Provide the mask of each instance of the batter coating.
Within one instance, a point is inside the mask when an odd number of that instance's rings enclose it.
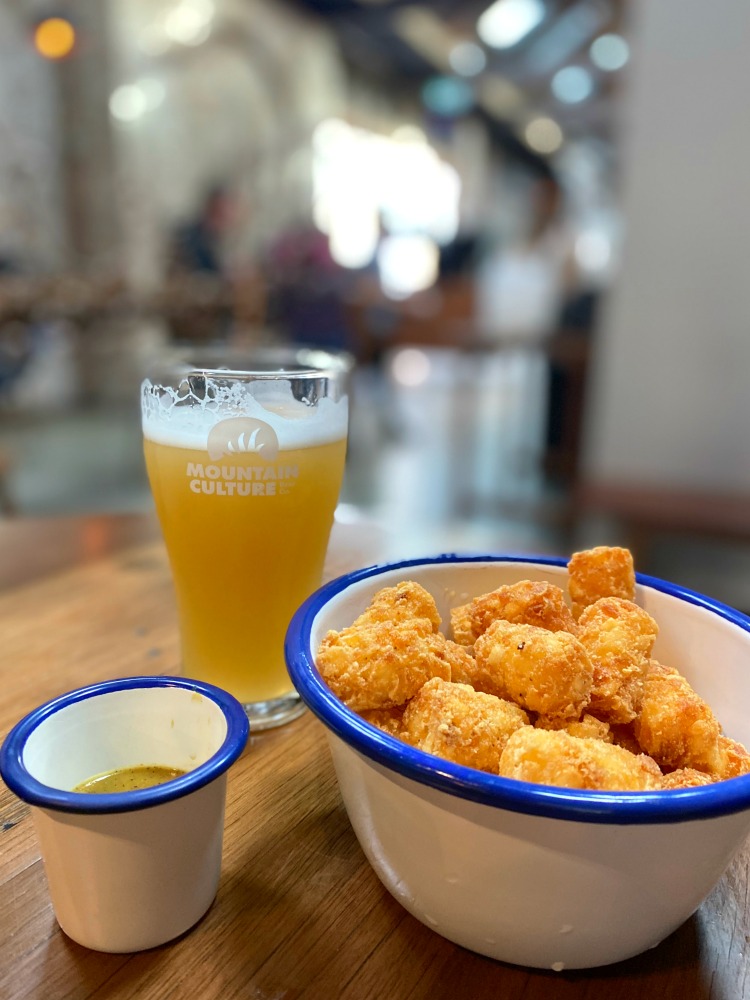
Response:
[[[645,684],[640,712],[634,723],[634,731],[639,743],[661,766],[669,769],[690,768],[712,774],[721,774],[727,766],[727,747],[720,744],[721,732],[719,724],[708,704],[696,693],[686,679],[673,669],[664,667],[656,661],[652,661]]]
[[[534,582],[526,580],[503,586],[451,611],[451,629],[455,641],[467,646],[472,646],[494,621],[501,619],[515,623],[530,624],[553,631],[566,631],[576,635],[577,629],[575,620],[565,601],[562,589],[548,582]]]
[[[409,703],[404,713],[402,735],[407,742],[420,749],[456,763],[497,774],[500,757],[510,735],[519,728],[528,724],[528,716],[516,705],[489,694],[478,692],[468,685],[446,682],[434,677],[424,685],[420,691]]]
[[[353,626],[340,632],[328,631],[321,644],[316,662],[321,675],[336,696],[355,711],[392,708],[402,705],[415,695],[426,681],[436,676],[448,681],[451,676],[451,666],[444,635],[432,631],[432,622],[427,619],[414,619],[400,622],[380,621],[367,625]]]
[[[623,748],[595,739],[574,737],[563,731],[551,731],[525,726],[511,735],[500,759],[499,774],[504,777],[537,783],[579,789],[611,791],[640,791],[661,788],[662,772],[652,759],[644,755],[635,756]]]
[[[633,720],[639,712],[645,680],[649,667],[649,657],[658,632],[658,625],[645,611],[630,601],[620,598],[602,598],[585,609],[579,619],[579,638],[589,655],[595,669],[589,709],[592,713],[612,723],[627,723]]]
[[[604,597],[618,597],[631,601],[635,601],[635,577],[632,553],[627,549],[619,547],[600,546],[574,553],[568,563],[569,580],[568,587],[573,607],[573,615],[577,619],[585,608]]]
[[[575,637],[566,632],[551,632],[533,625],[519,624],[498,620],[493,623],[475,644],[476,663],[475,688],[515,702],[523,708],[553,718],[577,719],[588,705],[593,679],[593,666],[585,649]]]

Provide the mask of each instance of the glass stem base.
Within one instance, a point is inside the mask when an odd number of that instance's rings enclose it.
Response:
[[[279,698],[260,702],[244,703],[243,707],[250,722],[250,734],[274,728],[285,724],[300,716],[306,709],[305,704],[296,692]]]

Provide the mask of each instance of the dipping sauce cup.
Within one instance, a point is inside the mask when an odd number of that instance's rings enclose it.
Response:
[[[0,749],[0,773],[10,789],[30,806],[41,849],[54,911],[62,930],[80,944],[101,952],[135,952],[165,943],[187,931],[206,913],[217,892],[221,863],[227,771],[247,743],[249,724],[241,705],[222,689],[190,679],[153,676],[108,681],[72,691],[35,709],[12,729]],[[161,785],[118,793],[86,793],[71,790],[96,774],[139,765],[159,765],[187,772]]]

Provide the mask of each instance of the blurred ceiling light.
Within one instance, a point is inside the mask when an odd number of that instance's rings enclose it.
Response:
[[[484,70],[487,64],[487,60],[484,50],[474,42],[466,41],[460,41],[450,51],[448,57],[451,68],[457,73],[463,76],[476,76]]]
[[[528,73],[534,76],[546,75],[567,62],[591,39],[607,24],[611,16],[610,5],[602,0],[590,0],[578,4],[564,11],[553,21],[542,35],[531,43],[525,58]]]
[[[616,34],[605,34],[595,39],[590,48],[590,56],[595,65],[601,70],[613,72],[622,68],[627,62],[629,58],[629,46],[624,38]]]
[[[437,279],[439,264],[439,251],[434,241],[425,236],[411,235],[387,236],[382,240],[378,251],[377,258],[381,284],[384,294],[393,299],[404,299],[415,293],[431,287]]]
[[[582,270],[595,273],[605,271],[610,262],[612,254],[611,241],[605,233],[598,230],[589,230],[580,234],[575,241],[574,250],[575,259]]]
[[[461,189],[460,177],[454,167],[440,158],[421,130],[408,125],[402,126],[389,137],[352,126],[340,119],[329,119],[319,124],[313,134],[313,213],[315,225],[329,236],[329,245],[335,260],[346,267],[362,267],[372,260],[381,234],[380,223],[392,235],[420,235],[445,244],[455,237],[458,226]]]
[[[354,131],[344,120],[334,118],[321,121],[315,128],[312,137],[313,146],[316,152],[323,155],[338,154],[340,146],[350,140]]]
[[[50,17],[38,23],[34,31],[34,44],[38,53],[45,58],[53,60],[62,59],[71,53],[75,45],[76,35],[73,25],[66,19],[59,17]]]
[[[377,213],[369,210],[368,206],[351,201],[342,200],[328,217],[329,233],[329,250],[334,261],[341,266],[350,269],[358,269],[366,266],[373,260],[377,247],[379,235],[379,226]]]
[[[137,121],[148,109],[148,102],[146,94],[137,84],[126,84],[115,89],[109,98],[109,109],[112,116],[119,121],[125,123],[131,123]]]
[[[145,110],[149,111],[153,110],[161,105],[165,99],[166,91],[165,87],[161,80],[154,77],[145,77],[138,80],[137,87],[142,91],[145,101]]]
[[[164,22],[164,31],[169,38],[184,45],[198,45],[207,40],[210,34],[212,21],[214,14],[214,5],[213,0],[181,0],[166,16]]]
[[[392,140],[398,143],[406,143],[427,144],[427,138],[423,130],[417,126],[411,125],[401,125],[394,129],[391,136]]]
[[[391,365],[391,376],[398,383],[406,387],[416,387],[425,383],[429,378],[431,367],[429,356],[422,350],[418,348],[405,348],[396,352],[392,358]]]
[[[496,0],[477,20],[477,31],[481,39],[489,46],[500,49],[510,48],[518,43],[540,24],[545,14],[545,7],[542,0]]]
[[[524,137],[526,142],[531,149],[541,154],[548,155],[554,153],[561,147],[564,136],[560,127],[552,118],[542,116],[534,119],[528,123],[524,131]]]
[[[593,91],[593,79],[588,70],[579,66],[568,66],[558,71],[552,79],[551,87],[555,97],[563,103],[572,104],[580,103],[590,97]]]
[[[479,100],[487,112],[502,120],[514,117],[523,104],[525,99],[522,91],[507,79],[497,74],[487,74],[479,83]]]
[[[450,71],[450,54],[457,42],[457,37],[440,17],[426,6],[410,5],[396,9],[390,18],[395,33],[437,70]]]
[[[466,81],[448,76],[440,76],[431,78],[425,82],[421,90],[422,101],[427,110],[442,117],[453,118],[466,114],[472,107],[474,103],[474,96],[472,88]]]

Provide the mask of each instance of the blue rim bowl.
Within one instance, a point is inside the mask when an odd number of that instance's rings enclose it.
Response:
[[[451,553],[432,557],[375,565],[338,577],[320,588],[301,605],[292,619],[286,635],[285,652],[290,677],[304,702],[332,733],[361,754],[397,774],[460,798],[515,812],[571,821],[621,825],[675,823],[735,813],[750,809],[750,774],[715,784],[677,790],[617,793],[566,789],[508,779],[443,760],[412,747],[373,726],[345,706],[326,685],[315,666],[315,651],[311,647],[311,637],[317,617],[349,588],[395,570],[406,572],[419,567],[455,563],[515,563],[565,567],[568,560],[554,557],[519,555],[464,555]],[[686,588],[638,572],[637,583],[706,610],[750,633],[750,618],[731,607]]]
[[[55,698],[37,707],[13,727],[0,748],[0,774],[7,785],[19,798],[33,806],[72,813],[101,814],[127,812],[159,805],[182,797],[206,785],[224,773],[241,754],[247,742],[249,731],[248,719],[240,703],[226,691],[208,683],[187,678],[162,676],[139,676],[106,681],[79,688]],[[122,793],[81,793],[54,788],[39,781],[30,774],[24,763],[24,752],[27,741],[41,723],[59,711],[84,700],[121,691],[144,688],[179,688],[201,695],[218,705],[226,718],[227,732],[220,748],[207,760],[188,773],[161,785]]]

